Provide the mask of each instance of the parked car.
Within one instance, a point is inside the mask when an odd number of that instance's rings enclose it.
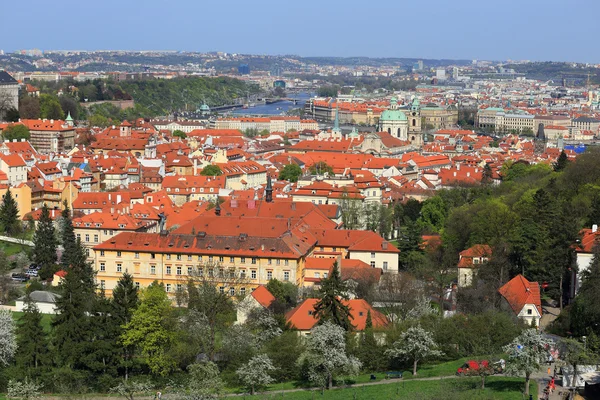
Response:
[[[38,275],[38,271],[35,269],[30,269],[25,272],[25,274],[26,276],[31,277],[37,277]]]
[[[32,270],[38,270],[38,272],[41,268],[41,266],[34,263],[32,263],[31,265],[30,263],[29,269]]]
[[[12,280],[19,282],[25,282],[29,280],[30,278],[26,274],[22,273],[13,273],[11,277],[12,277]]]
[[[505,360],[500,360],[491,364],[488,360],[475,361],[477,360],[469,360],[464,364],[457,370],[456,375],[461,376],[474,376],[479,375],[482,370],[488,370],[487,373],[492,374],[502,373],[504,369]]]

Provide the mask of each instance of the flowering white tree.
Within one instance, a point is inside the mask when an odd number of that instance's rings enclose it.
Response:
[[[126,398],[128,400],[134,400],[135,396],[144,394],[149,392],[152,388],[148,383],[144,382],[138,382],[130,380],[124,380],[116,386],[110,389],[110,392],[115,393]]]
[[[421,295],[416,301],[414,307],[407,311],[405,318],[407,320],[413,319],[416,320],[420,319],[421,317],[433,314],[438,312],[432,307],[430,300],[424,295]]]
[[[281,335],[283,332],[279,325],[277,321],[271,314],[270,310],[261,310],[261,312],[258,312],[252,320],[250,325],[257,328],[255,329],[261,333],[256,336],[257,342],[261,345]]]
[[[13,357],[17,349],[15,330],[15,324],[10,311],[4,309],[0,309],[0,366],[7,366]]]
[[[236,372],[239,378],[244,385],[250,389],[252,395],[254,395],[256,387],[263,387],[275,381],[269,374],[269,371],[273,371],[276,370],[267,354],[260,354],[251,358],[246,364],[239,368]]]
[[[410,328],[401,335],[400,339],[393,344],[391,348],[385,351],[385,355],[393,359],[409,360],[413,362],[413,375],[417,375],[417,368],[418,362],[434,357],[438,357],[444,354],[438,348],[438,344],[434,341],[432,333],[427,331],[419,326]]]
[[[502,349],[509,354],[507,361],[505,372],[510,375],[520,375],[525,374],[525,394],[529,396],[529,386],[531,374],[537,371],[541,368],[541,363],[548,359],[551,344],[551,341],[547,339],[536,329],[527,329],[517,337],[509,344]]]
[[[358,359],[352,356],[346,355],[345,331],[343,328],[330,322],[327,322],[312,329],[307,346],[307,351],[299,357],[298,365],[308,365],[308,375],[310,381],[324,389],[325,387],[331,389],[334,376],[339,374],[352,375],[356,375],[359,371],[362,365]]]
[[[23,382],[12,380],[9,381],[8,385],[7,398],[21,399],[25,400],[39,398],[41,397],[40,391],[42,387],[34,382],[28,381],[26,378]]]
[[[213,399],[218,397],[222,390],[224,385],[220,377],[220,372],[218,367],[215,363],[208,361],[191,364],[188,368],[190,374],[190,378],[188,386],[189,395],[185,398],[198,399]]]

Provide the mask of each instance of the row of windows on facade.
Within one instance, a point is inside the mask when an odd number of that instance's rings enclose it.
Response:
[[[169,293],[173,292],[174,287],[176,292],[181,292],[184,290],[182,284],[178,284],[174,285],[167,283],[165,287],[166,292]],[[229,295],[234,296],[236,295],[236,288],[230,287],[227,291]],[[243,296],[246,294],[246,287],[239,287],[239,294]],[[100,284],[100,289],[106,289],[106,281],[101,279]],[[219,287],[219,292],[223,295],[226,291],[226,287]],[[135,285],[138,290],[141,289],[140,282],[135,282]],[[251,291],[255,291],[255,288],[252,288]]]
[[[229,269],[226,274],[224,269],[207,268],[207,277],[227,277],[232,278],[236,277],[235,269]],[[195,276],[204,277],[204,268],[198,267],[195,272],[193,267],[187,266],[187,276]],[[253,268],[250,272],[250,279],[257,279],[257,270]],[[106,272],[106,262],[100,262],[99,268],[100,272]],[[283,271],[283,280],[289,281],[290,277],[290,271]],[[172,275],[172,266],[165,266],[165,275]],[[177,266],[175,270],[177,275],[183,275],[183,266]],[[116,263],[116,272],[121,273],[124,271],[121,263]],[[246,270],[242,269],[239,275],[241,279],[247,279],[247,274]],[[150,275],[156,275],[156,265],[150,265]],[[271,280],[273,277],[273,271],[267,269],[267,280]]]
[[[203,193],[204,192],[204,188],[200,187],[202,188],[199,188],[199,192]],[[195,189],[197,188],[193,187],[191,188],[191,192],[195,192],[196,191]],[[180,190],[179,188],[175,188],[175,192],[180,192]],[[214,188],[210,188],[210,193],[212,193],[214,192]],[[167,192],[171,192],[171,188],[167,188],[166,190]]]
[[[268,258],[267,261],[268,265],[272,265],[274,260],[276,265],[281,265],[281,259],[274,259]],[[174,258],[178,261],[183,261],[183,254],[176,254]],[[209,262],[215,262],[215,256],[209,255],[206,260]],[[257,264],[258,258],[256,257],[251,257],[250,260],[251,264]],[[204,261],[202,254],[197,256],[197,261],[200,262]],[[172,255],[167,253],[165,256],[166,260],[172,260]],[[219,262],[224,262],[225,258],[224,256],[217,256]],[[141,254],[138,252],[134,252],[134,258],[139,259]],[[246,262],[246,257],[240,257],[240,263],[245,264]],[[156,259],[156,253],[150,253],[150,259]],[[235,257],[229,257],[229,263],[235,263]],[[187,257],[187,261],[193,261],[193,256],[188,254]],[[284,258],[284,265],[289,267],[289,260]],[[123,252],[117,251],[116,257],[121,257]],[[105,256],[105,250],[100,250],[100,256]]]

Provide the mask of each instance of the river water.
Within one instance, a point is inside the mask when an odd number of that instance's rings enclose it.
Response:
[[[303,108],[306,101],[310,98],[312,93],[302,93],[290,94],[286,97],[297,99],[297,105],[290,101],[283,101],[270,104],[259,104],[254,107],[250,107],[246,109],[237,109],[232,112],[233,115],[266,115],[270,116],[279,115],[285,115],[290,109],[299,108]]]

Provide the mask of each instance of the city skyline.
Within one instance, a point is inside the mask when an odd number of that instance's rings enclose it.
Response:
[[[312,1],[297,4],[276,4],[268,0],[249,2],[233,1],[226,14],[219,4],[198,4],[185,0],[178,1],[168,13],[157,0],[149,0],[141,10],[134,1],[120,2],[109,0],[103,9],[92,9],[89,4],[66,0],[61,9],[48,9],[38,0],[34,0],[28,14],[28,30],[19,29],[22,24],[19,18],[6,20],[0,27],[0,35],[11,38],[11,43],[0,45],[6,52],[32,48],[47,50],[100,50],[115,49],[137,51],[161,49],[200,52],[220,51],[230,53],[277,55],[292,54],[307,57],[380,57],[465,60],[473,59],[496,60],[564,61],[598,63],[600,57],[590,52],[599,31],[592,18],[600,9],[600,4],[587,0],[574,1],[573,7],[588,10],[584,13],[564,13],[557,1],[503,2],[502,7],[485,5],[473,0],[462,0],[459,4],[436,0],[424,7],[418,4],[383,1],[366,10],[362,5],[335,0],[322,5]],[[69,23],[47,24],[47,20],[60,21],[66,17],[70,19]],[[567,29],[557,29],[556,20]],[[90,24],[91,17],[98,22]]]

